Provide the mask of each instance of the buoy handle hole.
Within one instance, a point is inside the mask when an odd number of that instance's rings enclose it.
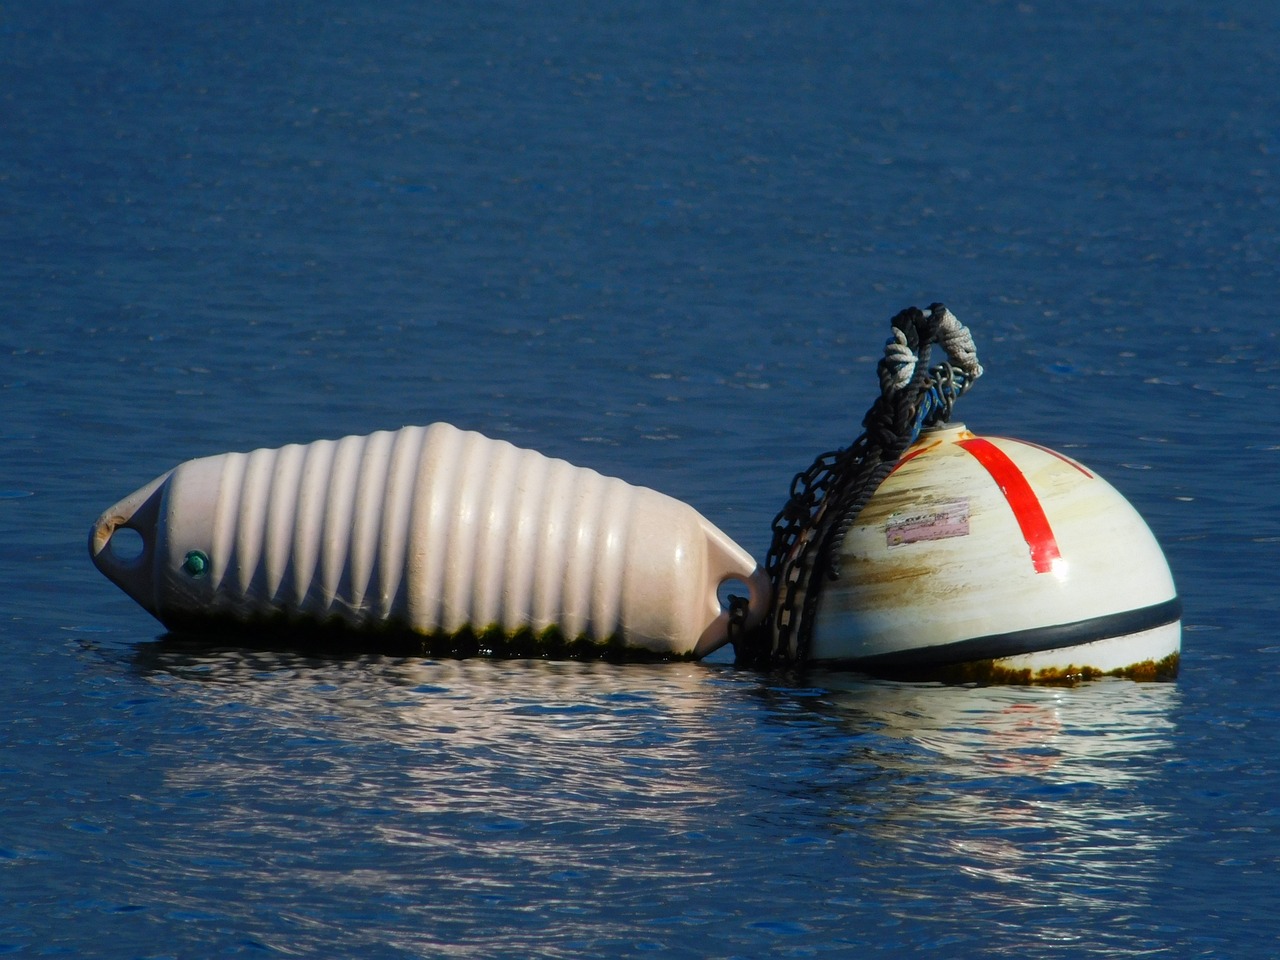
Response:
[[[756,622],[766,614],[770,602],[771,594],[770,586],[767,575],[758,567],[749,577],[731,576],[719,582],[718,594],[723,612],[728,613],[732,606],[731,597],[737,597],[747,600],[748,622]]]
[[[730,605],[730,598],[734,596],[750,598],[750,587],[746,581],[738,578],[730,578],[720,582],[717,591],[717,595],[722,608],[728,609]]]
[[[112,531],[107,547],[112,559],[119,564],[128,565],[138,562],[142,556],[145,549],[145,542],[142,536],[138,531],[128,527],[121,526]]]

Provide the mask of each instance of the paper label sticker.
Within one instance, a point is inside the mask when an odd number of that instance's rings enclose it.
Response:
[[[965,498],[936,504],[929,512],[916,513],[910,516],[891,520],[886,526],[886,545],[890,547],[917,542],[947,539],[969,535],[969,500]]]

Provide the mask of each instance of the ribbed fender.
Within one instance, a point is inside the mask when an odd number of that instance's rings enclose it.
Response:
[[[188,461],[122,500],[99,518],[90,535],[90,551],[98,568],[167,626],[205,617],[249,621],[283,617],[293,622],[339,622],[355,629],[402,627],[425,635],[558,630],[566,637],[678,655],[705,654],[725,641],[728,626],[716,593],[724,580],[743,580],[750,587],[752,615],[767,606],[767,584],[750,555],[689,506],[664,494],[443,423]],[[143,541],[140,555],[124,558],[110,548],[111,536],[118,527],[136,530]]]

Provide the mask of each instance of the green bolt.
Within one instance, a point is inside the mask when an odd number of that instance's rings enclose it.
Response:
[[[187,574],[193,578],[201,577],[208,571],[209,559],[206,554],[198,550],[194,550],[186,553],[181,569]]]

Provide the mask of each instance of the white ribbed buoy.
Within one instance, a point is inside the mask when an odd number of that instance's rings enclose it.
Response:
[[[768,582],[750,555],[688,505],[663,494],[445,424],[189,460],[117,503],[91,529],[89,549],[97,568],[169,628],[208,621],[335,623],[359,630],[398,628],[425,635],[539,635],[552,630],[564,638],[665,655],[702,656],[726,642],[729,618],[716,593],[725,580],[744,580],[751,594],[749,619],[757,618],[768,605]],[[135,557],[113,548],[113,535],[122,528],[136,531],[143,545]]]
[[[813,661],[839,661],[870,670],[927,674],[932,668],[977,665],[973,678],[1049,680],[1112,674],[1142,678],[1176,676],[1180,644],[1180,604],[1164,554],[1140,515],[1110,484],[1076,461],[1035,444],[1001,437],[978,437],[959,424],[923,432],[850,526],[839,549],[839,578],[822,583],[814,611],[809,656]]]

